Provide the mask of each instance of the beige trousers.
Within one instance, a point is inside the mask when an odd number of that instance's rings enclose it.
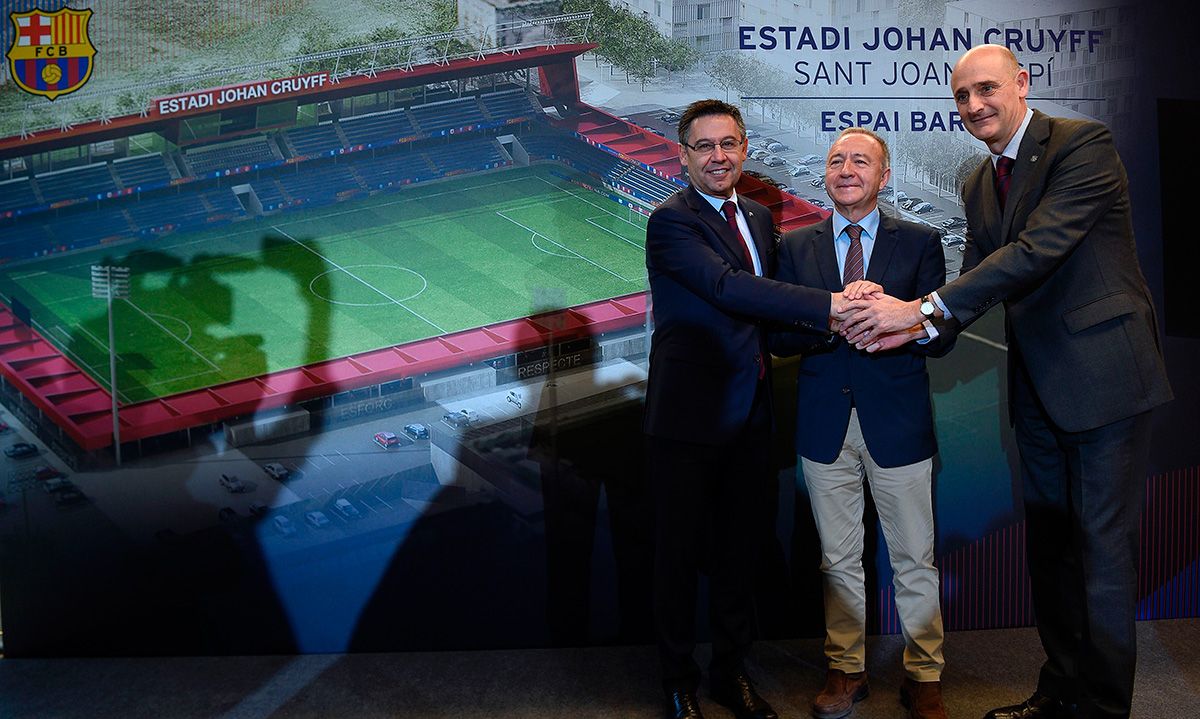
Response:
[[[907,675],[917,681],[938,681],[943,668],[943,629],[939,597],[939,575],[934,563],[934,531],[931,490],[932,459],[901,467],[881,468],[872,460],[862,435],[856,410],[852,409],[846,438],[840,456],[829,465],[802,458],[801,465],[821,543],[827,637],[824,645],[830,668],[852,673],[865,670],[866,601],[865,578],[862,562],[864,535],[863,519],[865,478],[877,507],[894,576],[895,599],[905,641],[904,664]]]

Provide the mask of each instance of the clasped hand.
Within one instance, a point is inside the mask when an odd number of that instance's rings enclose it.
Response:
[[[851,282],[841,293],[834,293],[831,304],[830,329],[844,336],[848,343],[859,349],[872,352],[896,348],[908,342],[928,336],[923,325],[918,302],[905,302],[885,294],[882,285],[866,280]]]

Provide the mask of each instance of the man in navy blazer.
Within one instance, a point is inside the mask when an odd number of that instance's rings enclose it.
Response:
[[[772,350],[779,355],[802,353],[798,379],[796,445],[822,548],[828,667],[825,687],[812,703],[814,717],[830,719],[846,716],[869,691],[865,669],[866,591],[862,558],[864,538],[864,478],[869,485],[879,513],[894,574],[896,603],[906,644],[904,663],[907,676],[900,692],[912,718],[946,717],[940,691],[943,635],[934,552],[931,476],[936,444],[925,356],[949,351],[940,340],[870,355],[842,341],[815,343],[810,335],[782,333],[772,336]],[[822,222],[790,232],[782,239],[777,279],[808,286],[850,291],[866,277],[894,297],[914,299],[945,284],[945,265],[939,235],[929,227],[881,215],[876,196],[891,175],[887,142],[870,130],[854,127],[842,131],[827,155],[825,181],[835,211]]]
[[[648,463],[656,503],[655,618],[668,717],[702,717],[696,695],[701,673],[693,657],[698,572],[704,567],[710,575],[710,620],[714,653],[709,668],[712,697],[740,718],[768,719],[777,715],[754,690],[743,663],[753,638],[752,571],[761,538],[775,521],[765,511],[770,484],[771,396],[766,337],[767,324],[829,335],[829,319],[842,295],[770,280],[777,260],[774,226],[768,209],[734,192],[747,151],[745,128],[738,108],[714,99],[691,104],[679,120],[680,157],[692,183],[657,207],[647,226],[646,257],[654,322],[644,422]]]

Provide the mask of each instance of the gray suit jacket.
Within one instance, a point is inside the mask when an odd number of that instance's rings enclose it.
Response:
[[[1114,422],[1150,409],[1172,399],[1159,344],[1154,307],[1137,260],[1125,170],[1113,146],[1109,130],[1095,122],[1052,118],[1036,110],[1018,151],[1005,211],[1001,214],[996,196],[992,163],[986,159],[964,184],[964,198],[969,229],[964,268],[972,268],[938,292],[962,328],[1000,301],[1006,306],[1010,347],[1027,368],[1035,390],[1051,419],[1065,431],[1083,431]]]

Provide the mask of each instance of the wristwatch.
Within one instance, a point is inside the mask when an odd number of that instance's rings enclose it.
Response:
[[[937,308],[930,295],[924,295],[921,299],[919,310],[923,317],[930,320],[935,319]]]

